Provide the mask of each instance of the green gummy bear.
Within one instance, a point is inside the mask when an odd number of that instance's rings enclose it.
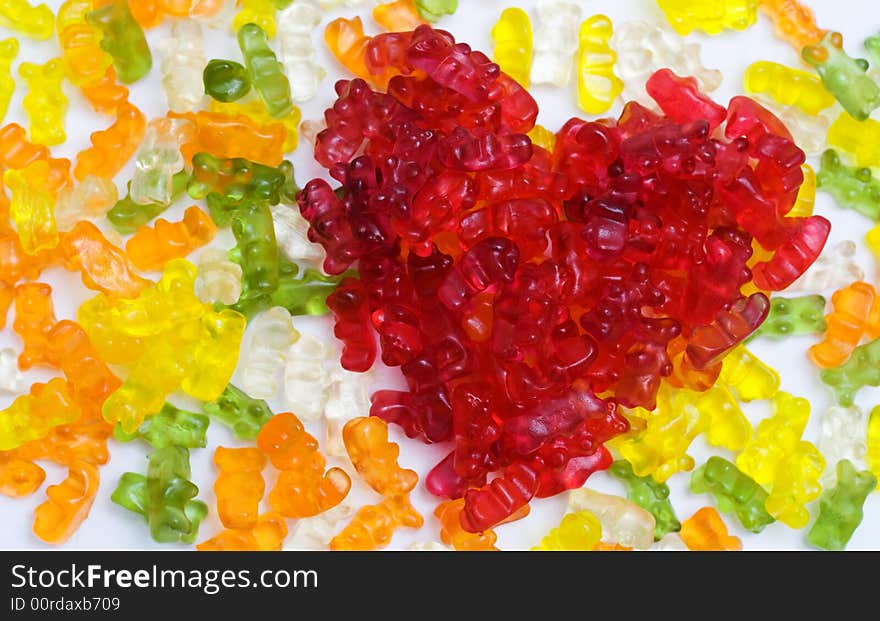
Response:
[[[273,415],[267,403],[263,400],[254,399],[230,383],[217,400],[203,405],[203,411],[231,428],[237,437],[241,439],[252,440],[256,438],[261,428]]]
[[[871,64],[876,67],[880,67],[880,34],[873,35],[865,39],[863,44],[867,52]]]
[[[204,90],[207,95],[220,102],[234,102],[245,96],[253,88],[246,68],[238,62],[222,59],[211,59],[203,71],[203,80]]]
[[[132,234],[139,228],[148,223],[167,209],[170,205],[155,203],[140,204],[133,201],[128,192],[125,197],[119,200],[107,214],[107,218],[115,230],[121,234]],[[190,175],[185,170],[181,170],[172,177],[172,203],[185,193]]]
[[[218,194],[228,201],[237,202],[247,198],[264,201],[274,205],[279,203],[288,190],[285,185],[289,183],[286,172],[288,168],[274,168],[242,158],[218,158],[209,153],[201,152],[194,155],[192,160],[193,172],[188,181],[186,190],[191,198],[200,199],[213,193]],[[291,169],[293,164],[285,162]]]
[[[85,17],[87,22],[101,31],[102,35],[100,47],[112,57],[118,78],[122,83],[133,83],[147,74],[152,66],[152,56],[143,30],[133,16],[129,8],[128,0],[116,0],[100,8],[86,13]]]
[[[818,44],[806,46],[802,51],[802,58],[815,68],[827,89],[853,118],[863,121],[869,117],[872,111],[880,105],[880,88],[866,73],[868,66],[866,61],[849,57],[839,45],[840,35],[835,32],[828,32]]]
[[[736,465],[718,456],[711,456],[707,462],[692,473],[690,484],[691,491],[695,493],[710,493],[715,497],[719,510],[725,513],[734,513],[744,527],[752,532],[759,533],[768,525],[775,522],[775,518],[769,514],[765,508],[765,502],[769,493],[750,477],[739,470]]]
[[[274,230],[274,222],[268,204],[260,201],[251,201],[232,217],[231,227],[237,243],[238,261],[243,270],[241,300],[271,294],[278,288],[280,271],[280,258]]]
[[[609,473],[622,480],[627,489],[627,498],[649,512],[655,517],[656,523],[654,539],[659,540],[669,532],[678,532],[681,527],[669,498],[669,487],[664,483],[658,483],[650,476],[640,477],[635,474],[630,463],[621,459],[614,462],[609,469]]]
[[[147,520],[153,540],[162,543],[178,542],[193,543],[197,537],[200,523],[207,514],[208,509],[205,503],[195,498],[199,490],[189,479],[191,475],[188,449],[177,446],[170,446],[157,450],[150,456],[147,476],[129,472],[123,474],[116,489],[111,496],[111,500],[123,507],[141,515]]]
[[[789,298],[776,296],[771,299],[770,311],[765,321],[749,339],[762,336],[777,340],[794,335],[812,334],[824,332],[826,328],[826,322],[824,317],[826,301],[822,295],[809,295],[799,297]]]
[[[289,82],[282,65],[277,59],[269,44],[266,32],[259,26],[253,23],[247,23],[238,30],[238,43],[245,61],[247,71],[254,88],[260,97],[270,115],[275,118],[282,118],[290,114],[294,107],[291,95]]]
[[[417,10],[422,18],[432,23],[438,21],[444,15],[451,15],[455,13],[458,7],[458,0],[415,0],[415,5]]]
[[[281,256],[279,260],[279,285],[272,293],[249,297],[242,295],[236,303],[227,307],[244,315],[249,319],[258,313],[271,307],[280,306],[286,309],[293,315],[326,315],[329,311],[326,302],[327,297],[334,291],[343,278],[357,275],[355,271],[350,270],[343,274],[328,277],[314,268],[307,268],[299,275],[300,269],[298,265]],[[237,247],[230,250],[229,259],[236,262],[241,261]],[[217,308],[224,308],[221,304]]]
[[[867,497],[876,487],[877,479],[869,470],[858,472],[849,460],[844,459],[837,463],[837,484],[835,488],[824,491],[820,501],[819,515],[808,533],[807,540],[813,545],[820,549],[839,551],[844,550],[852,535],[863,519],[863,506]]]
[[[864,386],[880,386],[880,337],[870,342],[856,347],[849,359],[837,368],[824,369],[820,374],[822,381],[832,387],[840,404],[844,406],[849,406],[853,405],[855,393]]]
[[[834,149],[828,149],[821,156],[819,172],[817,174],[817,188],[829,193],[838,205],[855,211],[875,221],[880,221],[880,182],[874,179],[870,169],[846,166],[841,161],[839,154]]]
[[[125,442],[138,438],[142,439],[157,449],[174,445],[189,448],[204,448],[207,442],[206,433],[210,423],[209,417],[203,414],[180,409],[167,402],[158,413],[144,421],[136,432],[132,434],[126,434],[118,424],[114,430],[114,436],[119,440]]]

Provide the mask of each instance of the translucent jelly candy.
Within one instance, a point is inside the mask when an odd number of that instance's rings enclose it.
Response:
[[[332,354],[323,342],[310,335],[302,335],[285,351],[286,361],[283,367],[284,383],[284,398],[287,406],[299,413],[300,417],[306,420],[317,420],[323,412],[329,397],[329,388],[331,379],[325,367]]]
[[[424,521],[422,517],[410,504],[408,495],[386,497],[377,504],[363,507],[357,512],[351,522],[330,541],[329,546],[331,550],[373,550],[383,548],[389,544],[395,530],[401,527],[420,528]]]
[[[617,53],[617,61],[615,71],[623,80],[623,96],[626,101],[633,100],[646,107],[656,107],[655,101],[645,91],[644,84],[655,71],[665,67],[669,68],[678,75],[695,77],[703,92],[712,92],[720,86],[722,79],[720,71],[703,67],[700,57],[700,44],[685,42],[677,35],[666,28],[640,21],[626,21],[617,25],[610,40],[611,48]]]
[[[287,357],[290,346],[300,337],[299,333],[294,327],[289,313],[283,308],[273,307],[257,315],[251,322],[248,344],[243,353],[238,370],[242,389],[253,398],[268,399],[275,395],[279,386],[279,373]]]
[[[534,36],[534,55],[531,68],[531,80],[536,84],[552,84],[559,87],[567,85],[571,78],[575,52],[578,46],[578,28],[581,21],[581,7],[573,3],[554,0],[540,0],[537,5],[538,21],[539,25]]]
[[[855,468],[864,469],[867,450],[867,440],[869,421],[868,414],[856,406],[844,407],[834,405],[824,412],[821,419],[820,434],[817,446],[826,461],[826,467],[820,480],[824,488],[828,489],[834,486],[836,482],[838,461],[848,460]]]
[[[856,246],[854,242],[848,240],[840,242],[833,247],[826,248],[812,266],[800,277],[785,290],[790,291],[812,291],[842,289],[855,281],[864,280],[864,272],[855,259]]]
[[[187,256],[193,251],[211,241],[217,232],[217,228],[210,216],[194,205],[184,212],[183,220],[173,223],[159,218],[152,227],[142,227],[126,243],[126,253],[133,264],[140,270],[159,270],[170,260]]]
[[[292,99],[296,102],[308,101],[315,96],[319,85],[326,75],[326,71],[317,64],[315,47],[312,41],[311,34],[320,22],[321,12],[313,5],[306,2],[295,2],[278,14],[278,26],[279,56],[289,81]]]
[[[171,36],[162,40],[159,49],[161,58],[160,71],[169,109],[178,112],[196,111],[200,106],[205,93],[201,84],[201,76],[206,64],[201,26],[195,20],[180,20],[173,23],[171,30]]]
[[[656,522],[652,514],[634,503],[619,497],[600,493],[586,488],[569,490],[568,512],[590,511],[602,524],[601,535],[604,540],[641,549],[647,549],[653,544]]]

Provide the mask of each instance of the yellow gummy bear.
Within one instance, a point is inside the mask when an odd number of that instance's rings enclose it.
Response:
[[[189,395],[206,402],[216,400],[226,387],[238,363],[240,346],[247,322],[243,315],[233,310],[225,309],[218,312],[210,309],[202,318],[202,331],[194,347],[187,374],[180,387]]]
[[[616,447],[622,456],[631,463],[634,471],[639,476],[652,475],[656,481],[663,482],[676,472],[692,470],[694,463],[693,458],[686,453],[694,438],[705,430],[710,422],[706,413],[695,407],[674,407],[675,390],[664,383],[658,392],[656,410],[648,416],[645,428],[640,432],[617,443]]]
[[[40,40],[48,39],[52,35],[54,26],[54,16],[50,7],[45,4],[34,6],[30,5],[26,0],[0,0],[0,26],[20,32],[29,37]]]
[[[533,50],[533,40],[531,24],[528,14],[520,8],[507,8],[502,12],[491,33],[494,42],[493,59],[500,67],[502,71],[509,75],[525,88],[528,88]]]
[[[756,22],[759,0],[658,0],[658,4],[670,24],[677,33],[683,36],[695,29],[699,29],[711,35],[719,34],[725,28],[743,30],[751,26]]]
[[[537,124],[527,133],[533,144],[534,144],[552,153],[556,142],[556,135],[552,132],[543,126]]]
[[[61,85],[64,75],[64,66],[60,58],[54,58],[41,65],[23,61],[19,67],[19,74],[27,82],[28,92],[23,99],[23,107],[29,119],[30,127],[29,137],[32,142],[47,146],[56,145],[64,142],[66,138],[64,127],[64,121],[68,106],[68,101],[62,90]]]
[[[719,381],[735,392],[741,401],[763,400],[770,399],[778,392],[780,385],[780,378],[778,373],[750,353],[745,346],[739,345],[724,358]]]
[[[747,92],[765,94],[782,105],[795,106],[807,114],[814,115],[834,104],[835,98],[825,88],[820,78],[814,73],[792,68],[771,61],[759,61],[747,66],[744,76],[744,87]]]
[[[705,432],[705,436],[708,443],[714,446],[719,446],[734,451],[741,450],[751,438],[753,434],[753,428],[739,406],[732,393],[722,385],[716,385],[703,392],[696,392],[688,390],[679,390],[677,395],[678,399],[673,403],[678,407],[692,406],[702,411],[709,420],[709,425]]]
[[[235,16],[232,21],[232,29],[236,34],[240,28],[246,24],[253,23],[261,27],[270,39],[274,37],[277,29],[276,16],[276,8],[272,0],[239,0],[238,5],[241,9]]]
[[[261,100],[255,98],[245,102],[240,101],[234,102],[222,102],[212,99],[210,105],[211,112],[215,112],[232,116],[240,114],[245,115],[259,125],[266,125],[274,123],[281,123],[287,131],[284,144],[284,152],[289,153],[296,149],[298,142],[299,125],[301,118],[301,111],[295,104],[290,113],[282,118],[275,118],[269,114]]]
[[[577,55],[577,97],[579,108],[590,114],[597,114],[607,111],[622,90],[624,84],[614,73],[613,68],[618,57],[608,44],[613,32],[612,22],[607,16],[599,14],[586,19],[581,25],[579,35],[579,45]]]
[[[787,454],[779,464],[778,471],[771,490],[765,502],[765,509],[779,521],[795,529],[803,528],[808,524],[810,517],[805,504],[818,498],[822,490],[819,479],[825,467],[825,460],[816,447],[810,442],[800,441],[791,452]]]
[[[877,406],[871,411],[868,424],[866,445],[867,443],[867,448],[865,460],[870,471],[880,480],[880,406]],[[880,489],[880,484],[877,488]]]
[[[817,186],[816,175],[813,169],[810,165],[805,163],[801,166],[803,173],[804,179],[799,189],[794,206],[791,209],[786,216],[794,218],[807,217],[813,214],[813,211]]]
[[[48,189],[49,165],[46,160],[36,160],[23,169],[10,169],[3,174],[3,182],[11,192],[11,201],[9,209],[9,215],[16,227],[22,248],[27,253],[33,255],[40,251],[56,247],[60,243],[54,215],[54,197]]]
[[[864,121],[857,121],[844,110],[828,129],[827,138],[829,144],[852,155],[855,159],[856,165],[862,167],[873,167],[880,166],[880,121],[869,118]]]
[[[17,39],[13,38],[8,38],[0,41],[0,122],[5,117],[11,98],[15,88],[15,82],[11,74],[11,65],[18,54],[19,50],[19,43]]]
[[[132,432],[148,417],[159,411],[170,393],[181,387],[187,394],[204,401],[214,401],[228,385],[238,361],[240,346],[246,323],[244,316],[232,309],[215,310],[211,304],[202,302],[195,294],[196,266],[183,259],[168,261],[159,283],[145,289],[134,299],[111,299],[101,294],[81,306],[77,317],[96,349],[108,363],[131,365],[131,370],[120,388],[109,397],[103,407],[103,418],[112,423],[120,423],[125,431]]]
[[[541,541],[538,545],[532,548],[533,551],[592,551],[601,539],[602,534],[601,523],[593,513],[587,510],[567,514],[563,518],[559,526],[552,529]]]
[[[753,438],[736,458],[736,465],[744,473],[750,476],[760,485],[771,485],[777,477],[780,467],[786,456],[794,452],[799,443],[810,414],[810,403],[805,399],[780,391],[772,398],[773,415],[760,421]]]

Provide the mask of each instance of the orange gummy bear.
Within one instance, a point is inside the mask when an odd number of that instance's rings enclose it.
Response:
[[[817,44],[824,36],[827,31],[819,28],[816,23],[814,14],[810,8],[800,4],[797,0],[761,0],[760,7],[771,19],[774,23],[775,34],[795,47],[798,54],[805,46]]]
[[[47,488],[48,499],[35,509],[33,531],[39,538],[48,543],[59,544],[67,540],[87,517],[98,490],[99,480],[98,468],[82,460],[70,465],[68,477],[59,484]]]
[[[274,487],[269,495],[269,503],[273,510],[286,517],[297,518],[314,516],[335,507],[343,500],[350,490],[351,480],[344,470],[334,467],[325,472],[326,460],[319,451],[317,440],[306,432],[298,418],[293,413],[280,413],[271,418],[262,428],[257,437],[257,446],[281,472]]]
[[[808,355],[813,363],[822,368],[830,368],[839,366],[848,359],[861,340],[871,330],[872,313],[877,301],[877,294],[873,286],[865,282],[857,281],[835,292],[832,297],[833,312],[826,317],[827,328],[822,340],[809,348]]]
[[[14,299],[14,287],[0,280],[0,331],[5,327],[7,319],[8,311]]]
[[[387,30],[394,32],[415,30],[419,25],[427,23],[421,17],[416,8],[413,0],[396,0],[392,2],[377,5],[372,12],[372,17],[376,22]]]
[[[53,289],[45,283],[28,283],[19,285],[15,289],[15,317],[13,328],[23,342],[24,346],[18,360],[19,369],[26,370],[36,365],[54,366],[49,335],[57,320],[55,316],[51,294]]]
[[[681,524],[680,537],[691,551],[738,551],[742,549],[741,540],[737,537],[729,535],[727,527],[714,507],[703,507]]]
[[[464,508],[464,498],[441,502],[435,509],[434,514],[441,523],[440,536],[443,543],[450,545],[456,550],[463,551],[497,551],[495,544],[497,540],[497,536],[493,530],[487,530],[481,533],[472,533],[464,530],[460,522],[461,514]]]
[[[140,144],[146,129],[146,120],[142,112],[130,103],[122,103],[116,111],[116,120],[107,129],[91,133],[90,139],[93,145],[77,154],[77,161],[74,171],[74,176],[81,181],[89,174],[108,179],[112,178],[132,156]]]
[[[154,283],[141,277],[134,273],[124,252],[109,242],[95,225],[88,221],[80,221],[72,230],[63,236],[60,245],[67,268],[72,271],[80,271],[83,284],[89,289],[101,292],[111,297],[135,298],[144,288]]]
[[[423,518],[410,503],[409,496],[405,495],[386,497],[378,504],[365,506],[359,509],[350,523],[330,541],[330,550],[353,550],[366,551],[384,548],[389,544],[394,533],[399,527],[420,528],[423,524]]]
[[[357,471],[373,489],[384,496],[395,496],[410,492],[418,481],[418,474],[413,470],[401,468],[398,464],[399,446],[388,439],[388,424],[378,417],[368,416],[352,418],[343,428],[343,438],[345,446],[352,463]]]
[[[75,398],[83,410],[91,410],[97,419],[102,420],[101,408],[107,397],[120,387],[122,382],[107,366],[101,359],[82,327],[74,321],[62,320],[54,325],[48,337],[51,358],[53,365],[61,369],[71,386]]]
[[[187,162],[191,162],[193,155],[200,152],[208,152],[219,158],[240,157],[270,166],[278,166],[283,159],[285,142],[287,131],[283,125],[276,122],[260,125],[245,115],[230,115],[205,111],[180,113],[167,112],[169,118],[188,119],[196,125],[195,137],[181,146],[181,152]]]
[[[107,115],[115,115],[117,110],[129,99],[129,89],[117,81],[115,68],[111,65],[100,79],[94,83],[82,86],[81,91],[96,112]]]
[[[34,144],[27,140],[27,133],[19,124],[11,123],[0,128],[0,214],[6,224],[9,201],[2,179],[4,171],[11,169],[22,169],[39,160],[47,161],[49,167],[48,186],[49,192],[55,195],[63,188],[71,184],[70,171],[70,160],[63,158],[52,158],[49,149],[43,145]],[[4,224],[2,228],[9,228]]]
[[[325,29],[324,36],[327,47],[338,61],[348,69],[353,74],[365,80],[371,80],[372,76],[366,65],[366,47],[370,40],[364,33],[362,21],[357,16],[351,19],[338,18],[330,22]]]
[[[42,484],[46,476],[45,472],[40,466],[18,456],[17,451],[0,451],[0,494],[15,498],[27,496],[35,492]]]
[[[259,512],[259,505],[265,491],[265,482],[262,476],[262,471],[266,463],[266,456],[256,448],[227,448],[219,446],[214,453],[214,462],[219,471],[214,487],[217,500],[218,516],[225,527],[235,529],[250,529],[256,524]]]
[[[212,538],[201,543],[195,547],[200,551],[276,551],[281,550],[282,544],[288,533],[287,523],[284,517],[274,512],[269,512],[260,516],[253,527],[248,529],[227,529]]]
[[[185,257],[193,251],[211,241],[216,234],[217,228],[212,218],[196,206],[191,206],[186,211],[182,220],[178,222],[170,222],[161,218],[157,220],[153,226],[145,225],[138,229],[126,244],[125,251],[134,266],[142,270],[161,270],[169,260]]]

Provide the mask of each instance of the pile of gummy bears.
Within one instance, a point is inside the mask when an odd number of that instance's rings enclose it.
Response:
[[[321,28],[324,9],[373,5],[367,0],[64,0],[57,9],[11,0],[0,4],[0,25],[37,40],[56,38],[61,55],[42,64],[16,61],[19,40],[0,40],[0,120],[20,86],[29,126],[0,126],[0,329],[10,311],[20,347],[0,349],[0,391],[14,397],[0,416],[0,493],[15,498],[34,495],[46,481],[45,460],[69,470],[34,510],[33,533],[46,543],[65,543],[89,516],[113,444],[139,442],[150,448],[146,468],[107,483],[119,521],[142,522],[155,542],[196,544],[197,550],[380,549],[402,528],[433,530],[433,537],[411,549],[497,550],[495,528],[527,517],[533,500],[566,493],[568,507],[559,525],[533,544],[536,550],[741,550],[724,520],[757,534],[776,521],[804,533],[812,548],[844,550],[880,477],[880,406],[866,414],[853,400],[863,386],[880,386],[880,298],[854,260],[853,241],[826,248],[832,223],[812,212],[817,187],[843,206],[879,223],[880,122],[869,117],[880,104],[880,35],[864,41],[872,63],[845,54],[841,34],[819,29],[810,10],[794,0],[656,0],[671,26],[583,15],[582,3],[538,0],[535,21],[522,8],[504,8],[491,30],[491,58],[432,25],[457,11],[458,0],[396,0],[370,7],[382,33],[369,36],[360,17],[334,19]],[[760,10],[804,59],[801,69],[761,60],[745,69],[744,90],[723,106],[706,95],[721,84],[721,73],[701,66],[699,47],[680,36],[752,27]],[[818,445],[804,439],[811,403],[781,390],[779,374],[747,350],[746,340],[817,335],[807,354],[838,403],[823,414]],[[49,149],[66,141],[66,81],[109,123],[72,162]],[[536,124],[539,109],[530,84],[568,87],[574,81],[577,105],[594,120],[572,118],[555,132]],[[212,507],[193,482],[189,451],[206,448],[211,422],[230,428],[241,447],[215,446]],[[40,276],[57,267],[77,274],[92,295],[69,320],[56,318],[53,289]],[[325,44],[348,76],[335,83],[335,99],[320,120],[303,120],[297,105],[315,99],[326,76],[316,46]],[[151,72],[155,53],[169,112],[150,120],[131,102],[128,87]],[[389,425],[417,442],[442,445],[444,456],[426,473],[403,468]],[[681,522],[666,482],[679,472],[706,505]],[[238,59],[207,58],[203,30],[230,27],[241,51]],[[296,328],[294,317],[330,315],[340,347]],[[289,154],[306,148],[327,174],[298,185]],[[583,487],[601,470],[622,481],[627,499]],[[377,359],[403,376],[406,390],[374,389]],[[437,500],[430,524],[410,500],[420,485]],[[764,400],[770,413],[754,429],[741,404]],[[698,466],[688,453],[698,436],[719,452]],[[171,34],[152,51],[144,31],[167,20]],[[197,201],[174,222],[160,216],[183,197]],[[23,371],[55,370],[54,378],[25,387]],[[114,179],[132,158],[135,168],[122,198]],[[363,483],[377,501],[357,507],[350,492]],[[226,530],[199,533],[210,512]],[[880,224],[864,240],[880,257]],[[618,119],[602,117],[621,97],[625,103]],[[281,394],[288,411],[274,411],[267,402]],[[218,248],[228,228],[235,247]],[[805,160],[821,153],[818,174]]]

